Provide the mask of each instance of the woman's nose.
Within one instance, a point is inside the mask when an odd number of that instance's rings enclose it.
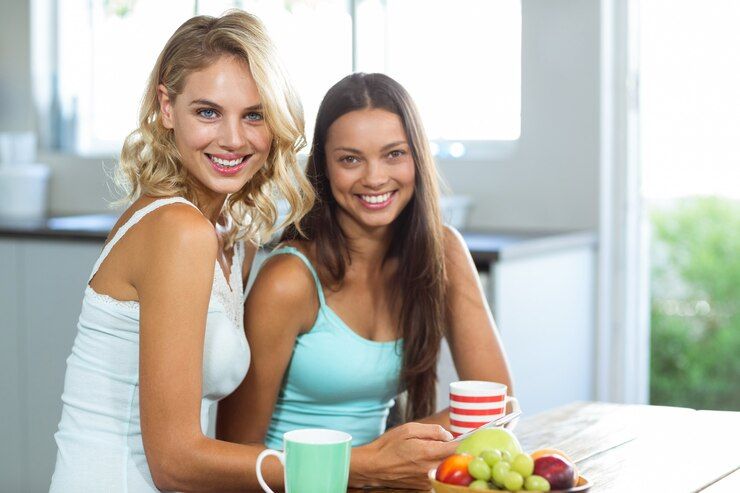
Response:
[[[225,149],[236,150],[244,147],[247,140],[246,131],[241,120],[240,119],[235,121],[225,121],[221,129],[219,137],[219,145]]]
[[[387,170],[384,165],[376,160],[369,160],[365,170],[366,170],[363,179],[363,184],[370,188],[379,188],[386,184],[388,180]]]

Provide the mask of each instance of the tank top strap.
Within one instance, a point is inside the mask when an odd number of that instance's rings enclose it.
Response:
[[[242,275],[246,253],[246,240],[239,240],[234,245],[234,256],[232,262],[232,269],[237,269],[239,280],[242,280]],[[247,281],[241,281],[238,285],[242,287],[241,301],[242,305],[246,300],[248,293],[244,284]]]
[[[325,300],[321,283],[318,275],[314,267],[309,259],[304,254],[294,247],[286,246],[272,251],[267,258],[282,254],[290,254],[299,258],[306,266],[309,270],[314,280],[317,291],[319,302],[322,307],[325,305]]]
[[[88,279],[88,284],[97,272],[99,268],[117,242],[125,235],[127,231],[141,220],[145,216],[149,213],[161,207],[175,203],[181,203],[189,205],[199,210],[193,203],[182,197],[171,197],[156,200],[136,211],[117,231],[113,237],[104,247],[101,254],[96,262]]]

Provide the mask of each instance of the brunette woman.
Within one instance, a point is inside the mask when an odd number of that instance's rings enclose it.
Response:
[[[259,273],[245,306],[245,330],[253,350],[253,365],[243,384],[219,406],[218,434],[225,439],[242,442],[263,442],[273,448],[281,448],[283,432],[304,427],[334,428],[350,433],[354,440],[349,484],[356,486],[426,487],[426,472],[453,451],[447,409],[435,414],[436,367],[442,338],[447,337],[460,379],[493,380],[512,386],[507,361],[469,253],[459,233],[441,223],[437,173],[416,107],[407,92],[396,82],[383,74],[352,74],[330,89],[320,107],[306,173],[319,199],[300,224],[304,238],[296,227],[289,227]],[[405,392],[405,425],[384,432],[388,413],[398,393]]]

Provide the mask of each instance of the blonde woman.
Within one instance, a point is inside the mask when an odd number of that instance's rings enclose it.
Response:
[[[253,463],[264,446],[238,445],[208,438],[205,434],[210,405],[233,391],[246,376],[251,356],[243,328],[244,287],[258,240],[267,238],[276,220],[275,194],[284,196],[292,207],[287,223],[296,223],[312,205],[313,192],[296,163],[296,151],[304,144],[302,108],[276,57],[275,50],[258,19],[241,11],[232,11],[219,18],[200,16],[185,22],[167,42],[150,76],[140,115],[140,126],[126,139],[121,156],[120,175],[128,180],[130,205],[117,222],[89,278],[71,356],[67,359],[62,416],[56,435],[58,452],[51,492],[124,492],[240,490],[257,487]],[[282,474],[277,464],[272,464],[268,480],[279,482]]]

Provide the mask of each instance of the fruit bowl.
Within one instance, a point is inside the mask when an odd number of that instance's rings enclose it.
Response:
[[[428,476],[432,484],[432,491],[435,493],[481,493],[478,491],[474,491],[467,487],[443,483],[436,481],[436,468],[428,471]],[[550,493],[583,493],[590,490],[591,484],[587,479],[580,475],[575,486],[566,490],[550,490]],[[488,490],[489,492],[496,493],[512,493],[505,490]],[[524,493],[536,493],[534,492],[528,492],[521,490]]]

